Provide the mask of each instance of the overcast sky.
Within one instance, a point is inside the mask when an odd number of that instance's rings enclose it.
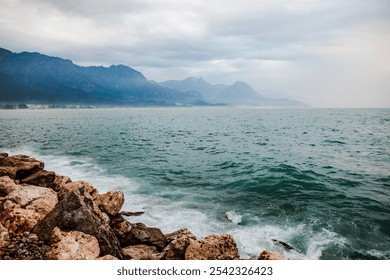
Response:
[[[81,65],[100,65],[125,64],[142,72],[148,79],[160,81],[190,77],[203,77],[207,82],[231,84],[238,80],[251,84],[256,90],[268,96],[294,98],[313,106],[326,107],[390,107],[390,0],[220,0],[0,0],[0,46],[15,52],[34,51],[70,59]]]

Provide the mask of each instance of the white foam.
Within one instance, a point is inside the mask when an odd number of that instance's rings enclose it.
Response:
[[[236,225],[240,224],[242,220],[242,216],[238,214],[234,211],[230,211],[225,213],[226,218],[232,223]]]

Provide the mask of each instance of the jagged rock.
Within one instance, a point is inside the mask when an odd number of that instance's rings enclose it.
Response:
[[[4,158],[8,157],[8,153],[0,152],[0,161]]]
[[[40,170],[40,171],[34,173],[27,177],[22,180],[21,179],[21,183],[25,183],[28,184],[42,187],[47,188],[51,188],[55,179],[55,173],[53,172],[48,171],[44,170]]]
[[[0,165],[1,167],[0,172],[0,176],[8,176],[12,179],[16,179],[20,180],[25,178],[38,171],[44,169],[44,163],[37,160],[33,158],[23,155],[13,155],[15,156],[0,157]]]
[[[4,247],[8,243],[9,237],[9,233],[7,228],[5,228],[0,222],[0,248]]]
[[[1,177],[0,178],[0,194],[2,194],[7,195],[15,190],[21,186],[16,185],[14,181],[8,176],[3,176]]]
[[[55,173],[55,178],[51,187],[54,191],[59,192],[64,186],[64,185],[72,182],[70,178],[69,177],[60,175]]]
[[[117,260],[119,259],[111,255],[107,255],[100,257],[96,258],[96,260]]]
[[[196,238],[194,234],[186,228],[182,228],[182,229],[175,231],[171,233],[165,235],[165,237],[168,243],[172,242],[174,240],[181,238],[187,237],[191,239],[196,240]]]
[[[25,233],[30,231],[37,223],[41,219],[41,215],[35,211],[30,209],[24,209],[19,206],[15,206],[8,208],[3,211],[0,216],[0,222],[7,229],[10,234],[17,235],[22,235]]]
[[[5,203],[4,207],[8,207],[14,203],[21,206],[23,208],[36,211],[42,217],[51,211],[55,206],[58,202],[57,194],[51,189],[46,188],[42,187],[32,186],[24,186],[18,188],[10,193],[6,197],[7,201]]]
[[[95,203],[88,191],[81,187],[82,188],[71,191],[64,195],[55,208],[42,219],[38,223],[33,230],[33,233],[36,233],[40,239],[47,243],[50,239],[52,230],[57,227],[64,231],[79,231],[96,237],[99,243],[102,255],[110,254],[120,259],[123,258],[119,242],[117,238],[107,222],[106,218]]]
[[[155,260],[159,259],[159,253],[156,248],[155,246],[141,245],[135,245],[131,246],[128,246],[124,248],[122,248],[123,256],[124,254],[125,259],[144,260]]]
[[[235,260],[239,259],[238,249],[235,242],[233,238],[230,234],[218,235],[214,234],[206,237],[198,241],[193,241],[187,248],[185,255],[185,260]]]
[[[85,190],[82,192],[88,193],[94,201],[98,200],[99,196],[99,194],[96,188],[87,182],[83,181],[75,181],[77,182],[72,182],[62,185],[58,191],[58,196],[60,200],[64,195],[65,195],[70,192],[83,188]]]
[[[124,203],[124,196],[123,192],[119,191],[110,191],[105,194],[100,195],[99,198],[99,205],[100,209],[106,213],[111,216],[117,215],[120,211]]]
[[[51,236],[52,241],[51,250],[47,252],[47,256],[49,259],[60,260],[91,260],[95,259],[99,256],[100,252],[99,244],[97,239],[93,236],[77,231],[63,232],[57,227],[55,227]]]
[[[261,260],[286,260],[286,258],[282,255],[280,253],[268,250],[264,250],[260,255],[258,259]]]
[[[162,250],[167,244],[166,238],[162,233],[160,229],[148,227],[141,223],[131,224],[121,216],[117,215],[112,219],[111,223],[111,227],[115,233],[119,240],[122,247],[125,247],[131,245],[137,245],[141,244],[153,246],[156,246],[158,250]]]
[[[4,247],[0,247],[0,260],[38,260],[47,259],[46,254],[49,248],[49,247],[43,244],[43,242],[38,240],[35,235],[29,235],[19,236],[11,235],[7,241]]]
[[[194,243],[194,239],[187,237],[183,237],[175,239],[171,242],[163,249],[162,254],[162,259],[167,260],[184,260],[185,258],[185,254],[188,247],[193,241]]]
[[[163,249],[161,258],[167,260],[181,260],[185,259],[185,254],[187,247],[197,238],[188,229],[184,228],[179,230],[165,235],[166,239],[169,244]]]

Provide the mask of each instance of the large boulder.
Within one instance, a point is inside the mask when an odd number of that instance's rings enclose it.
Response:
[[[110,254],[122,260],[123,257],[118,239],[110,227],[108,221],[96,204],[87,190],[81,187],[81,188],[69,192],[65,194],[55,208],[42,219],[38,223],[33,230],[33,233],[36,233],[40,239],[47,243],[50,241],[51,234],[54,228],[57,227],[64,231],[79,231],[96,237],[99,243],[102,255]]]
[[[125,259],[142,260],[158,260],[159,258],[159,253],[156,248],[155,246],[141,245],[135,245],[131,246],[128,246],[124,248],[122,248],[123,256],[124,254]]]
[[[262,251],[258,259],[261,260],[286,260],[286,258],[282,255],[280,253],[268,250],[263,250],[265,251]]]
[[[55,227],[52,234],[51,239],[51,250],[47,252],[47,256],[49,259],[60,260],[94,260],[99,256],[100,252],[99,244],[97,239],[93,236],[78,231],[74,231],[66,232],[62,231],[57,227]]]
[[[51,188],[55,179],[55,173],[53,172],[48,171],[44,170],[40,170],[36,172],[27,177],[22,180],[21,179],[21,183],[25,183],[28,184],[47,188]]]
[[[0,194],[7,195],[11,192],[21,187],[17,185],[16,185],[14,181],[8,176],[3,176],[1,177],[0,178]]]
[[[148,227],[141,223],[131,224],[120,215],[116,215],[111,221],[111,227],[115,233],[119,240],[122,247],[126,247],[126,246],[143,244],[145,245],[154,246],[161,251],[167,244],[166,238],[163,234],[160,229],[156,228]]]
[[[70,192],[75,191],[82,189],[84,193],[88,193],[91,198],[96,202],[99,198],[99,194],[97,189],[93,186],[87,182],[83,181],[75,181],[77,182],[72,182],[65,184],[64,184],[59,188],[57,192],[59,199],[60,199]]]
[[[18,205],[23,208],[36,211],[41,217],[45,216],[48,213],[55,207],[58,202],[57,195],[52,189],[42,187],[32,186],[24,186],[18,188],[11,192],[6,196],[6,201],[4,205],[5,209],[14,204]]]
[[[123,192],[119,191],[110,191],[105,194],[100,195],[99,198],[99,205],[100,209],[106,213],[111,216],[113,216],[117,215],[120,211],[124,203],[124,196]]]
[[[235,242],[233,238],[230,234],[218,235],[213,234],[197,241],[193,241],[187,248],[185,255],[185,260],[235,260],[239,259],[239,255],[237,247]]]
[[[185,254],[186,250],[191,243],[196,240],[196,238],[188,229],[184,228],[169,234],[164,235],[169,243],[164,249],[163,249],[161,258],[165,260],[184,260],[185,258]]]
[[[33,158],[23,155],[16,155],[12,156],[8,156],[4,157],[4,156],[0,157],[0,176],[8,176],[13,179],[21,180],[40,170],[44,170],[44,163]]]

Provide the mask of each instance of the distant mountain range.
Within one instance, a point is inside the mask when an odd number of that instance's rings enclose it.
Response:
[[[0,102],[6,103],[90,105],[121,106],[154,105],[158,106],[187,105],[243,105],[266,106],[303,106],[305,105],[295,100],[265,98],[257,93],[252,87],[242,82],[237,82],[230,86],[222,85],[212,85],[201,79],[189,78],[182,81],[168,81],[160,83],[149,81],[139,72],[127,66],[121,65],[106,67],[98,66],[84,67],[76,65],[71,61],[60,58],[47,56],[42,54],[25,52],[19,53],[14,53],[8,50],[0,48]]]

